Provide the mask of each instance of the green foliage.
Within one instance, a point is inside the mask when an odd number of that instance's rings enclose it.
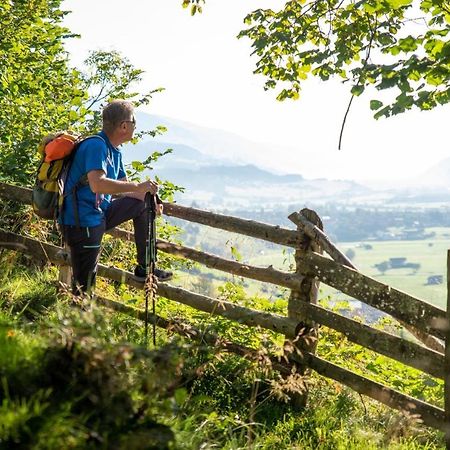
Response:
[[[432,404],[443,407],[444,382],[420,371],[400,363],[394,360],[350,342],[340,333],[330,329],[322,329],[317,349],[318,355],[329,361],[349,369],[356,373],[390,387],[396,390]],[[382,328],[387,328],[385,324]]]
[[[190,12],[192,16],[196,14],[197,13],[202,13],[202,7],[201,5],[205,3],[205,0],[182,0],[182,7],[185,8],[189,8],[190,6]]]
[[[74,36],[60,24],[66,13],[59,9],[60,0],[36,0],[31,8],[28,2],[20,1],[2,1],[0,9],[0,94],[0,179],[17,181],[25,184],[29,183],[30,175],[34,170],[34,159],[38,140],[50,130],[66,129],[70,122],[69,113],[80,94],[77,88],[77,74],[69,68],[67,56],[63,46],[64,39]]]
[[[162,91],[162,88],[153,89],[143,95],[134,91],[136,85],[142,81],[143,71],[134,67],[129,60],[116,51],[92,51],[85,62],[86,70],[78,73],[79,89],[80,96],[76,100],[76,108],[73,109],[71,119],[72,128],[83,134],[88,134],[101,128],[101,106],[111,99],[130,99],[136,107],[149,104],[154,94]],[[138,142],[144,135],[151,135],[162,134],[166,129],[160,125],[156,130],[145,130],[136,133],[134,142]]]
[[[170,406],[165,399],[167,388],[173,380],[174,365],[178,364],[178,357],[172,357],[174,350],[165,345],[153,353],[129,345],[114,343],[107,332],[108,326],[102,313],[94,308],[85,312],[64,308],[58,313],[61,321],[33,330],[17,322],[8,321],[3,314],[0,328],[0,341],[2,345],[0,377],[2,384],[0,391],[0,442],[8,448],[19,444],[23,448],[109,448],[115,443],[124,449],[125,442],[133,448],[165,448],[173,438],[173,434],[168,427],[155,421],[151,410],[161,403],[159,407],[161,411]],[[159,379],[155,375],[154,369],[163,377]]]
[[[258,9],[247,16],[244,21],[248,27],[238,35],[252,39],[253,53],[258,56],[255,72],[267,78],[265,89],[280,88],[277,99],[298,98],[303,83],[311,75],[325,81],[335,77],[351,84],[352,95],[361,95],[367,86],[372,85],[379,90],[393,90],[395,94],[386,105],[378,100],[371,100],[370,107],[375,111],[375,118],[403,113],[415,106],[424,111],[450,102],[450,45],[446,38],[450,30],[450,8],[448,3],[440,0],[381,0],[359,1],[321,0],[299,1],[287,1],[280,11]]]
[[[168,154],[172,153],[173,149],[166,149],[165,151],[159,152],[153,152],[148,158],[143,161],[133,161],[126,167],[128,179],[132,181],[137,181],[142,180],[144,171],[150,171],[154,169],[154,164],[162,157]],[[184,192],[184,188],[175,184],[170,181],[161,179],[157,176],[153,176],[154,180],[158,183],[159,187],[158,193],[161,199],[165,201],[172,202],[174,199],[174,194],[177,192]],[[160,134],[166,131],[165,127],[159,126],[156,129],[148,132],[153,135]]]
[[[441,447],[440,434],[421,427],[413,420],[356,395],[338,384],[313,375],[309,379],[310,406],[303,411],[293,412],[288,396],[303,386],[303,381],[293,378],[285,379],[276,373],[267,359],[266,349],[277,354],[283,342],[283,336],[239,326],[224,319],[212,317],[162,298],[158,299],[158,313],[164,316],[183,318],[210,332],[215,331],[226,337],[259,350],[259,358],[247,360],[214,348],[188,343],[162,332],[158,332],[158,347],[151,351],[135,345],[143,342],[143,324],[119,313],[112,313],[88,303],[81,304],[83,311],[68,298],[62,297],[31,315],[10,308],[16,299],[33,297],[33,291],[49,297],[54,294],[51,282],[56,274],[46,269],[40,277],[29,271],[27,284],[22,281],[25,268],[16,263],[4,292],[0,316],[0,415],[0,437],[2,443],[20,445],[24,448],[108,448],[113,441],[120,448],[164,448],[164,444],[149,446],[148,441],[158,435],[167,440],[174,439],[173,448],[183,449],[211,448],[238,449],[255,448],[356,449],[367,448],[436,449]],[[346,364],[350,357],[356,356],[358,363],[376,360],[371,353],[358,349],[335,334],[323,331],[319,346],[320,355]],[[286,301],[273,303],[261,297],[248,297],[240,284],[227,283],[220,290],[221,298],[258,309],[280,313],[286,310]],[[375,379],[393,381],[400,375],[420,387],[430,382],[411,372],[400,372],[397,363]],[[429,386],[426,396],[433,401],[432,389],[438,396],[440,387]],[[127,303],[128,290],[121,290],[122,300]]]
[[[37,0],[32,8],[25,2],[3,2],[0,6],[0,19],[2,24],[0,35],[0,180],[11,181],[27,186],[32,182],[38,159],[37,148],[43,136],[59,130],[69,130],[82,134],[90,134],[101,127],[101,105],[114,98],[123,98],[132,100],[136,107],[149,104],[154,94],[163,90],[159,87],[141,95],[135,91],[135,85],[141,81],[143,71],[134,67],[129,61],[117,52],[93,51],[85,61],[85,72],[70,67],[67,53],[64,48],[64,40],[76,37],[60,24],[67,12],[60,10],[61,0]],[[155,135],[164,132],[165,128],[160,126],[155,130],[143,130],[136,133],[135,142],[145,135]],[[168,184],[167,191],[171,194],[176,187]]]
[[[3,277],[0,289],[0,303],[4,309],[8,310],[15,315],[22,315],[28,319],[32,319],[39,316],[55,303],[57,299],[56,292],[56,287],[52,287],[43,282],[46,278],[39,266],[25,270],[17,271],[13,274]],[[54,273],[55,278],[57,273]]]

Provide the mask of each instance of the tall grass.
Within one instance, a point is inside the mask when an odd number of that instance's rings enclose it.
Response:
[[[312,374],[308,379],[309,403],[305,410],[295,411],[288,400],[296,389],[304,389],[303,380],[287,381],[266,364],[250,361],[158,331],[158,348],[143,348],[143,324],[132,318],[96,307],[93,302],[75,303],[70,295],[58,293],[55,283],[56,275],[53,268],[33,266],[19,259],[11,266],[8,259],[8,272],[0,288],[0,447],[43,449],[79,448],[156,449],[272,449],[276,448],[303,449],[443,449],[442,435],[417,423],[414,419],[388,409],[330,381]],[[266,345],[275,352],[281,341],[280,336],[255,329],[245,332],[221,318],[214,318],[162,299],[158,306],[160,314],[168,316],[182,315],[198,325],[218,332],[255,348]],[[220,296],[264,309],[282,308],[281,303],[274,304],[257,297],[247,298],[241,287],[228,284],[221,287]],[[361,356],[351,344],[338,345],[338,336],[325,331],[321,339],[322,351],[334,353],[334,358],[344,360],[352,353]],[[125,301],[141,301],[135,294],[124,289],[120,293]]]

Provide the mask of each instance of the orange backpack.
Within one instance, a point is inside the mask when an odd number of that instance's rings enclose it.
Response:
[[[99,135],[84,137],[76,136],[62,131],[61,133],[53,134],[46,136],[41,143],[38,150],[42,157],[41,161],[38,168],[35,183],[32,194],[32,204],[34,212],[41,218],[56,220],[58,216],[64,200],[64,185],[75,153],[80,143],[87,139],[95,137],[102,139]],[[73,190],[74,192],[81,183],[77,183]]]

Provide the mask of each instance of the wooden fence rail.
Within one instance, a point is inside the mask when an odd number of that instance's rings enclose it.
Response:
[[[273,368],[285,374],[289,374],[298,363],[306,361],[311,368],[321,375],[339,382],[362,394],[366,395],[394,409],[399,409],[411,415],[419,417],[425,425],[444,431],[446,430],[445,411],[428,403],[419,400],[361,376],[307,352],[299,362],[299,356],[289,355],[287,360],[281,361],[274,357],[270,357]],[[156,316],[156,322],[159,327],[164,328],[190,338],[239,355],[257,361],[260,354],[255,350],[233,343],[206,331],[199,331],[186,322],[169,320]],[[99,298],[97,302],[109,308],[142,320],[145,318],[145,312],[140,310],[109,299]]]
[[[376,329],[316,305],[304,302],[298,305],[298,312],[304,320],[309,319],[342,333],[351,341],[439,378],[444,378],[444,355],[440,353],[381,330]],[[221,316],[249,326],[258,326],[262,328],[288,335],[294,335],[298,321],[280,315],[265,313],[228,302],[193,293],[187,290],[160,283],[159,292],[162,296],[205,312]],[[56,264],[69,264],[70,260],[69,254],[59,247],[44,243],[9,232],[0,231],[0,241],[6,247],[18,249],[40,260],[47,260]],[[140,289],[143,288],[143,283],[135,280],[131,273],[113,267],[99,266],[99,275]]]
[[[437,337],[444,339],[447,321],[445,311],[424,301],[373,279],[355,270],[341,265],[318,254],[311,253],[301,258],[300,270],[304,275],[313,274],[322,282],[339,290],[371,306]]]
[[[429,333],[443,339],[445,334],[446,312],[439,308],[415,297],[379,282],[353,269],[341,265],[316,253],[310,253],[306,256],[301,256],[299,271],[305,275],[316,276],[320,281],[364,302],[369,305],[382,311],[401,321],[414,326],[425,333]],[[265,268],[258,268],[222,258],[187,247],[158,240],[158,249],[165,252],[187,258],[203,264],[208,267],[249,278],[275,284],[293,289],[299,289],[304,277],[298,275],[276,270],[271,267]],[[131,233],[118,229],[109,231],[113,235],[129,241],[133,239]]]
[[[448,375],[450,351],[443,353],[366,325],[316,305],[318,282],[323,282],[388,314],[415,330],[426,339],[445,339],[449,332],[447,312],[420,299],[383,284],[357,271],[353,264],[330,241],[321,228],[320,220],[314,212],[306,210],[288,216],[297,226],[297,231],[173,204],[165,204],[165,211],[167,215],[295,248],[296,273],[289,273],[269,267],[258,267],[230,260],[184,246],[158,240],[159,250],[198,262],[208,267],[236,275],[289,288],[292,292],[286,316],[257,310],[219,299],[215,299],[164,283],[159,283],[158,294],[212,315],[218,315],[247,326],[256,326],[282,334],[289,338],[297,337],[301,327],[315,327],[320,324],[340,332],[350,341],[446,381],[446,409],[442,409],[396,391],[318,357],[314,353],[314,344],[300,344],[301,359],[293,354],[286,355],[286,364],[273,359],[274,365],[283,373],[288,373],[292,366],[309,368],[393,408],[419,415],[425,424],[447,432],[450,447],[450,399],[450,379]],[[0,230],[0,247],[17,250],[38,259],[67,267],[71,259],[64,249],[4,230]],[[211,333],[201,333],[186,322],[155,317],[157,325],[205,342],[214,343],[245,357],[253,357],[255,351],[222,339]],[[98,275],[141,289],[144,284],[135,280],[131,273],[99,264]],[[0,197],[27,204],[31,203],[31,190],[0,183]],[[142,320],[145,316],[144,312],[115,301],[99,298],[99,304]],[[127,241],[133,240],[133,233],[114,228],[110,233]],[[332,259],[318,253],[324,249]]]
[[[184,246],[157,239],[157,246],[158,250],[175,256],[179,256],[202,264],[210,268],[226,272],[231,274],[277,285],[293,289],[299,288],[304,277],[293,274],[288,272],[284,272],[270,267],[265,268],[252,266],[223,258],[208,253]],[[109,234],[127,241],[133,241],[133,234],[124,230],[118,229],[108,230]]]
[[[352,262],[331,242],[326,234],[318,227],[309,221],[301,214],[296,211],[288,216],[291,221],[304,231],[306,235],[321,247],[337,262],[349,267],[356,269]]]
[[[284,229],[279,226],[268,225],[254,221],[234,217],[200,210],[190,207],[186,207],[175,204],[164,204],[164,212],[166,215],[209,226],[231,232],[237,233],[282,245],[296,248],[302,244],[297,233],[294,230]]]
[[[340,332],[350,341],[384,355],[436,377],[443,379],[445,374],[444,369],[444,355],[441,353],[418,344],[391,334],[385,331],[376,329],[354,320],[340,315],[319,306],[304,303],[299,306],[300,312],[302,315],[329,328]]]
[[[366,395],[394,409],[399,409],[411,415],[420,417],[424,424],[446,432],[445,411],[430,404],[401,393],[338,366],[309,353],[302,356],[311,368],[321,375],[344,384],[361,394]],[[225,340],[210,332],[196,329],[184,321],[166,320],[157,315],[156,320],[157,326],[226,351],[234,353],[252,360],[258,360],[260,354],[255,350]],[[103,298],[97,298],[98,303],[116,311],[135,317],[143,321],[145,317],[145,311],[125,305],[119,302]],[[291,373],[292,368],[299,363],[298,356],[291,355],[285,360],[281,361],[274,357],[270,357],[273,368],[285,374]]]

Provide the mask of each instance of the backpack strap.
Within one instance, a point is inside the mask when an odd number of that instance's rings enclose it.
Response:
[[[72,196],[72,202],[73,210],[75,221],[77,228],[80,228],[78,201],[77,190],[81,187],[87,186],[89,184],[87,174],[83,174],[80,178],[75,184],[72,188],[70,192],[63,195],[64,198],[70,195]],[[84,142],[89,139],[98,138],[106,145],[108,150],[108,154],[110,154],[110,150],[105,140],[99,135],[91,135],[84,138],[80,139],[72,153],[70,161],[67,168],[66,179],[68,175],[77,150],[80,144]]]
[[[76,151],[79,145],[89,139],[95,138],[99,138],[107,147],[109,157],[111,156],[111,152],[105,140],[99,135],[91,135],[84,138],[78,143],[76,149],[75,147],[75,151]],[[79,187],[86,186],[89,184],[87,174],[83,174],[74,186],[72,190],[75,189],[75,190],[79,188]],[[70,171],[70,166],[69,169]]]

